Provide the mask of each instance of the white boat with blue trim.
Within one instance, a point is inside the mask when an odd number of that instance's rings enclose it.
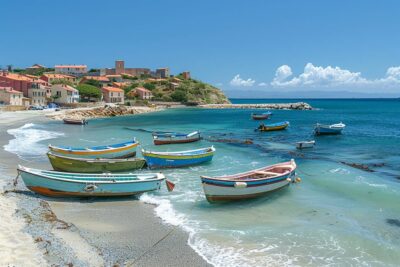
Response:
[[[339,123],[330,125],[326,125],[318,123],[316,125],[314,129],[315,136],[316,135],[334,135],[341,134],[342,130],[347,126],[343,123],[341,122]]]
[[[149,173],[135,174],[129,173],[121,174],[101,173],[103,174],[85,173],[71,173],[54,171],[50,171],[35,169],[19,166],[18,172],[27,188],[36,193],[47,196],[56,197],[77,197],[110,196],[120,196],[139,195],[146,192],[160,189],[161,182],[165,180],[165,176],[161,173]]]
[[[293,159],[290,161],[281,163],[242,173],[232,175],[213,177],[201,176],[202,185],[206,198],[209,202],[238,200],[254,198],[262,196],[268,193],[282,188],[286,186],[291,182],[294,181],[295,171],[297,166]]]

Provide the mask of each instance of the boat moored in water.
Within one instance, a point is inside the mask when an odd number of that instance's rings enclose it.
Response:
[[[265,120],[269,118],[272,114],[271,112],[267,112],[259,114],[253,113],[252,112],[251,116],[253,120]]]
[[[215,152],[215,148],[212,146],[210,147],[192,150],[173,152],[159,152],[142,150],[142,156],[146,159],[147,165],[151,168],[168,168],[181,167],[195,165],[211,161]]]
[[[144,167],[146,163],[145,159],[141,158],[110,159],[105,158],[100,159],[80,158],[58,155],[48,151],[47,155],[52,166],[54,170],[59,171],[71,172],[80,173],[93,173],[116,172],[121,172],[133,170],[140,169]]]
[[[280,122],[269,124],[260,124],[260,126],[255,130],[264,131],[274,131],[283,130],[287,128],[290,124],[288,121],[283,121],[285,122]]]
[[[188,134],[183,133],[167,132],[152,132],[154,144],[157,145],[172,144],[187,143],[199,141],[201,138],[200,132],[196,131],[193,132]]]
[[[134,140],[122,143],[110,145],[97,146],[91,147],[81,147],[59,146],[49,145],[49,149],[54,153],[63,155],[67,155],[72,157],[89,158],[127,158],[132,157],[136,155],[136,148],[139,144],[135,139]]]
[[[63,121],[66,124],[82,125],[84,125],[88,124],[88,121],[85,119],[76,119],[68,118],[64,118]]]
[[[313,140],[311,141],[304,141],[296,142],[296,148],[299,149],[310,148],[314,147],[315,143],[315,141]]]
[[[232,175],[213,177],[201,176],[202,185],[206,197],[209,202],[238,200],[254,198],[262,196],[270,192],[283,188],[293,181],[295,175],[296,165],[295,161],[293,159],[290,161],[281,163],[242,173]]]
[[[162,181],[166,179],[162,173],[124,174],[95,174],[71,173],[52,171],[48,171],[35,169],[19,166],[18,171],[27,188],[36,193],[47,196],[56,197],[77,197],[110,196],[120,196],[139,195],[145,192],[152,191],[160,189]]]
[[[315,135],[332,135],[341,134],[342,130],[347,126],[341,122],[339,123],[330,125],[326,125],[318,123],[315,125],[314,132]]]

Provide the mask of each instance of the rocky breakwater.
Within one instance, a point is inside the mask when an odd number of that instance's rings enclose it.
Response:
[[[217,109],[275,109],[296,110],[312,110],[313,108],[310,104],[303,102],[298,102],[294,103],[276,103],[244,104],[210,104],[202,105],[200,106],[204,108]]]
[[[106,107],[89,108],[85,108],[69,110],[64,110],[60,111],[47,115],[49,117],[56,120],[63,120],[64,118],[75,119],[79,120],[82,119],[99,118],[119,116],[130,115],[152,112],[160,110],[160,108],[154,107],[141,107],[143,106],[138,107],[132,106],[133,107],[127,106],[104,106]]]

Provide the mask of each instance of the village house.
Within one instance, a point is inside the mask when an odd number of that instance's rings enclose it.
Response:
[[[170,77],[170,73],[169,68],[160,68],[156,69],[156,77],[161,78],[168,78]]]
[[[106,76],[110,81],[115,82],[122,82],[123,80],[122,76],[120,75],[106,75]]]
[[[112,86],[114,87],[121,88],[121,89],[128,86],[132,84],[131,82],[112,82]]]
[[[51,96],[54,100],[55,103],[61,104],[65,104],[78,103],[79,101],[79,91],[76,89],[68,85],[61,84],[51,85]]]
[[[51,84],[54,80],[65,80],[74,83],[76,82],[76,77],[69,75],[53,73],[45,73],[39,78]]]
[[[84,75],[88,72],[87,65],[55,65],[55,73],[62,74],[71,75],[80,77]]]
[[[103,101],[107,103],[117,103],[124,104],[124,90],[123,90],[119,88],[108,86],[104,86],[102,89]]]
[[[51,91],[49,88],[49,87],[38,84],[34,85],[34,83],[31,88],[29,88],[28,92],[28,96],[31,100],[31,105],[36,106],[46,106],[47,104],[47,100],[50,96],[51,95]]]
[[[133,89],[129,92],[133,97],[133,95],[138,97],[140,99],[144,100],[148,100],[152,98],[153,96],[152,92],[149,90],[145,88],[141,87],[136,87],[138,88]]]
[[[105,86],[106,86],[111,82],[110,79],[105,76],[84,76],[79,83],[80,84],[86,83],[89,80],[94,80],[99,82],[102,87]]]
[[[169,89],[174,90],[179,87],[179,83],[178,83],[173,82],[169,83]]]
[[[23,104],[23,93],[19,91],[17,91],[10,87],[0,87],[0,104],[3,104],[17,106],[22,106]]]
[[[29,93],[28,92],[30,88],[34,87],[38,87],[38,85],[45,86],[47,86],[48,83],[45,81],[40,79],[35,76],[30,76],[30,77],[23,75],[14,73],[10,73],[7,71],[3,71],[1,72],[0,73],[0,86],[8,87],[12,87],[14,90],[22,92],[25,97],[29,97]]]

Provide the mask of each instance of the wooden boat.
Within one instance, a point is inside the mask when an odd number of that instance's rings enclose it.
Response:
[[[200,132],[196,131],[188,134],[183,133],[167,132],[153,132],[153,140],[155,145],[174,144],[184,143],[188,143],[197,141],[201,139]]]
[[[78,158],[59,155],[55,154],[51,152],[48,152],[47,155],[54,170],[59,171],[71,172],[78,173],[93,173],[116,172],[121,172],[139,169],[143,168],[146,163],[145,159],[141,158],[114,159],[98,159]]]
[[[330,125],[326,125],[317,123],[314,129],[315,136],[316,135],[332,135],[341,134],[342,130],[347,126],[341,122],[339,123]]]
[[[292,159],[291,161],[277,164],[246,172],[227,176],[213,177],[201,176],[202,185],[206,197],[209,202],[220,201],[240,200],[254,198],[262,196],[268,193],[282,188],[288,185],[294,178],[296,167],[296,162]]]
[[[315,141],[313,140],[311,141],[304,141],[296,142],[296,148],[299,149],[310,148],[314,147],[315,143]]]
[[[19,166],[18,171],[27,187],[32,191],[42,195],[56,197],[72,197],[112,196],[120,196],[137,195],[142,193],[159,189],[163,180],[165,180],[165,176],[161,173],[125,174],[93,174],[71,173],[33,169],[21,166]]]
[[[251,116],[253,120],[265,120],[269,118],[272,114],[271,112],[267,112],[259,114],[253,113],[252,112]]]
[[[210,147],[193,150],[174,152],[157,152],[142,150],[142,156],[146,159],[147,165],[151,168],[168,168],[188,166],[195,165],[210,161],[212,160],[215,150],[213,146]]]
[[[261,124],[258,128],[257,130],[262,131],[273,131],[282,130],[286,129],[289,125],[290,123],[287,121],[283,121],[285,122],[281,122],[270,124]]]
[[[66,124],[84,125],[88,124],[88,121],[85,119],[76,119],[68,118],[64,118],[63,121]]]
[[[65,155],[73,157],[88,158],[125,158],[132,157],[136,155],[136,148],[139,144],[135,139],[135,140],[117,144],[100,146],[88,147],[77,147],[61,146],[57,146],[49,145],[49,149],[53,152],[57,154]]]

